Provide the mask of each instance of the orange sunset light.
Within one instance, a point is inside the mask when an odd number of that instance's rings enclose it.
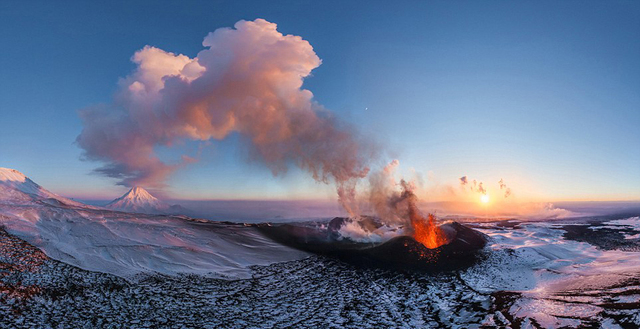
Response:
[[[485,204],[489,203],[490,199],[489,195],[485,194],[483,194],[482,196],[481,194],[480,201],[484,204]]]

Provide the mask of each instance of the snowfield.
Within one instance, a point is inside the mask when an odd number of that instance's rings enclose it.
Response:
[[[247,267],[253,265],[265,265],[271,263],[304,258],[307,254],[281,245],[263,236],[253,228],[237,224],[200,221],[178,217],[131,214],[101,210],[57,208],[48,206],[38,207],[4,206],[2,223],[8,231],[40,248],[50,257],[87,270],[103,272],[129,278],[141,273],[155,272],[168,275],[186,273],[234,278],[248,277]]]
[[[129,278],[141,273],[157,273],[170,275],[184,273],[236,278],[249,276],[248,267],[304,258],[307,254],[281,245],[265,237],[252,228],[230,223],[217,223],[177,216],[134,214],[92,207],[61,197],[42,188],[17,171],[1,168],[0,173],[0,223],[6,230],[43,250],[49,257],[87,270],[108,273]]]

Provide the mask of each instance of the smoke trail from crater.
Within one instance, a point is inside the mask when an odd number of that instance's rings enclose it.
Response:
[[[418,208],[418,199],[414,192],[417,187],[412,182],[402,179],[397,183],[394,177],[394,173],[399,165],[399,160],[394,160],[385,167],[381,171],[372,173],[369,179],[370,186],[369,197],[369,201],[377,216],[379,216],[385,225],[404,227],[404,233],[413,235],[415,239],[424,245],[428,248],[435,248],[443,244],[447,243],[446,236],[437,225],[435,217],[430,214],[426,217],[423,216]]]
[[[174,146],[185,140],[206,141],[224,139],[233,133],[239,134],[247,143],[252,159],[263,162],[275,174],[283,173],[292,165],[308,171],[315,180],[326,183],[333,182],[337,184],[339,199],[348,211],[356,213],[355,192],[357,179],[367,176],[368,162],[375,156],[375,148],[369,143],[362,140],[353,128],[339,121],[328,111],[314,101],[312,92],[302,88],[304,78],[321,64],[311,45],[300,37],[279,33],[276,24],[261,19],[253,21],[239,21],[231,28],[220,28],[204,37],[203,48],[194,58],[148,46],[136,52],[131,60],[138,66],[133,73],[119,81],[117,93],[110,104],[92,107],[79,111],[84,127],[77,139],[78,145],[84,150],[82,158],[103,163],[96,171],[106,176],[118,179],[118,184],[128,186],[162,187],[169,175],[179,168],[197,160],[185,153],[181,159],[171,162],[159,159],[156,151],[158,147]]]

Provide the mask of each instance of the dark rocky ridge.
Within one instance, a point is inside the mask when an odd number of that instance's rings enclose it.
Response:
[[[436,271],[459,269],[472,265],[476,260],[478,253],[487,244],[487,237],[481,233],[457,222],[448,223],[440,226],[447,236],[450,242],[435,249],[427,248],[410,236],[399,236],[383,243],[363,243],[340,237],[338,231],[347,219],[341,218],[334,218],[328,225],[328,229],[290,224],[274,225],[262,225],[258,228],[266,235],[279,242],[298,249],[337,258],[352,264],[369,267],[379,267],[404,270],[413,270]],[[363,225],[373,228],[378,228],[374,221],[367,219]]]
[[[596,226],[597,230],[592,228],[598,223],[591,223],[593,224],[577,225],[565,225],[561,228],[567,232],[562,236],[566,239],[589,243],[601,249],[606,250],[640,251],[640,239],[625,239],[625,234],[631,235],[640,233],[635,229],[623,226],[615,228],[599,227]]]

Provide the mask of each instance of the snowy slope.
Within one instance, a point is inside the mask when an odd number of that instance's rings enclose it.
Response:
[[[54,205],[63,205],[75,207],[89,207],[81,203],[62,197],[43,188],[24,175],[24,174],[16,170],[7,168],[0,168],[0,204],[7,204],[26,205],[45,202]]]
[[[252,227],[190,219],[181,216],[151,215],[120,212],[88,206],[59,196],[44,189],[16,170],[2,168],[0,172],[0,224],[6,231],[23,239],[44,251],[49,257],[87,270],[110,273],[124,277],[128,277],[143,273],[159,273],[168,274],[189,273],[218,276],[244,277],[248,275],[250,266],[305,258],[307,254],[278,244],[265,237]],[[140,190],[130,195],[138,205],[142,199],[146,201],[145,205],[152,206],[155,198]]]

